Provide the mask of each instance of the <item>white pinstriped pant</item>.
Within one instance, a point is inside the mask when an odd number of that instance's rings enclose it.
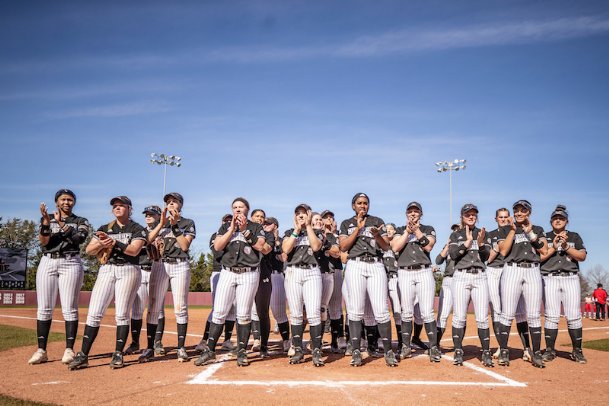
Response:
[[[52,320],[53,310],[55,306],[58,292],[59,293],[63,316],[65,321],[74,321],[78,320],[78,303],[79,293],[83,283],[84,273],[82,261],[79,256],[74,256],[69,258],[50,258],[46,256],[42,256],[38,267],[36,276],[37,312],[37,319],[43,321]]]
[[[561,302],[563,306],[564,313],[569,329],[575,329],[582,328],[581,305],[581,290],[579,276],[577,274],[568,276],[543,276],[544,289],[545,329],[558,329],[558,324],[561,313]]]
[[[149,308],[147,318],[147,323],[157,324],[164,302],[165,295],[171,283],[171,288],[174,306],[174,311],[177,324],[184,324],[188,323],[188,295],[190,287],[191,274],[188,261],[173,263],[159,262],[160,271],[154,273],[154,262],[149,283]]]
[[[369,295],[370,294],[366,293],[365,305],[364,310],[364,314],[362,319],[364,322],[364,326],[373,326],[377,324],[372,307]],[[343,282],[342,287],[342,292],[341,294],[345,301],[347,308],[347,316],[349,315],[348,311],[349,307],[348,302],[349,304],[349,293],[347,290],[347,284]],[[339,316],[337,319],[341,317]]]
[[[141,320],[143,316],[144,309],[148,304],[148,289],[151,271],[141,270],[141,283],[137,291],[135,299],[132,308],[131,315],[131,319],[137,320]]]
[[[117,326],[126,325],[128,326],[130,322],[130,313],[138,288],[141,283],[141,271],[139,266],[135,265],[125,265],[121,266],[109,264],[101,266],[91,295],[87,320],[86,324],[93,327],[99,327],[105,312],[114,298],[115,305],[115,318]]]
[[[388,295],[391,303],[394,320],[396,325],[401,325],[401,310],[400,293],[398,280],[397,273],[393,276],[388,276]]]
[[[452,292],[453,276],[444,276],[440,292],[439,299],[438,315],[437,326],[441,328],[446,328],[447,324],[447,320],[453,308],[453,294]]]
[[[390,316],[388,308],[388,294],[387,277],[385,268],[381,262],[377,262],[369,263],[350,259],[347,263],[344,282],[349,296],[346,298],[349,320],[354,321],[360,321],[364,319],[366,298],[368,294],[375,320],[378,324],[385,323],[390,321]]]
[[[525,268],[514,266],[510,266],[506,264],[503,271],[501,281],[502,313],[502,324],[506,326],[510,326],[515,315],[521,295],[524,297],[529,327],[541,327],[540,313],[543,292],[542,279],[539,266],[532,268]]]
[[[271,280],[272,288],[270,306],[273,316],[278,324],[284,323],[288,321],[288,318],[286,308],[286,304],[285,279],[283,273],[279,273],[273,271],[271,275]]]
[[[418,302],[423,323],[430,323],[435,321],[434,311],[435,289],[435,280],[433,276],[433,271],[429,266],[420,270],[410,270],[398,269],[398,279],[401,296],[402,314],[402,321],[409,322],[413,320],[415,303],[418,297]]]
[[[464,271],[455,270],[452,283],[453,305],[453,314],[452,325],[456,328],[462,328],[466,326],[467,310],[470,300],[473,302],[476,320],[477,325],[479,329],[489,329],[488,319],[489,311],[489,305],[488,284],[486,275],[480,271],[478,274],[467,273]]]
[[[501,277],[504,267],[499,268],[495,267],[486,267],[486,271],[489,293],[489,298],[492,306],[493,316],[493,320],[496,322],[501,322],[501,316],[502,303],[501,298],[501,290],[500,286],[501,282]],[[516,311],[515,318],[517,323],[526,322],[527,320],[526,308],[523,296],[521,294]]]
[[[333,273],[324,272],[326,273],[321,273],[322,283],[321,305],[320,308],[321,320],[326,322],[328,315],[329,303],[333,293],[334,283],[334,277]]]
[[[212,322],[215,324],[224,324],[233,306],[236,308],[236,319],[239,324],[249,324],[251,321],[251,312],[258,286],[260,277],[259,268],[253,268],[256,270],[242,273],[235,273],[226,268],[223,268],[218,281],[214,300]]]
[[[290,311],[290,321],[292,325],[303,325],[303,303],[306,308],[308,322],[310,326],[315,326],[321,324],[321,318],[320,314],[322,290],[322,279],[319,267],[315,267],[310,269],[306,269],[288,266],[285,272],[285,287],[286,295]]]
[[[221,272],[216,271],[211,273],[210,280],[210,285],[212,296],[212,308],[208,316],[207,320],[211,323],[214,309],[215,296],[220,275]],[[231,321],[236,321],[236,301],[235,301],[229,312],[226,317],[226,320]]]
[[[333,274],[334,281],[333,286],[333,291],[329,303],[329,315],[332,320],[337,320],[341,318],[343,314],[343,298],[342,294],[343,284],[343,271],[336,269]]]

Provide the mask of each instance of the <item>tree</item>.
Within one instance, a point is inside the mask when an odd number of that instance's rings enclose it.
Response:
[[[35,289],[36,272],[35,271],[40,261],[41,255],[38,240],[38,228],[36,223],[32,221],[15,218],[3,222],[0,216],[0,246],[4,247],[27,250],[27,262],[28,266],[26,272],[26,289]]]
[[[586,274],[588,283],[591,285],[590,289],[595,289],[598,283],[601,283],[605,287],[609,286],[609,273],[602,265],[598,264],[587,270]]]
[[[213,257],[211,253],[202,253],[197,260],[191,262],[191,273],[190,292],[207,292],[211,291],[210,280],[213,267]]]
[[[581,292],[580,297],[581,295],[581,299],[583,302],[588,293],[592,292],[593,289],[590,286],[590,285],[584,276],[580,273],[579,274],[580,286]]]

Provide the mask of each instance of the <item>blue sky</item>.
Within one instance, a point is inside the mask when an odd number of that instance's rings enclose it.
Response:
[[[435,173],[435,161],[468,159],[468,169],[453,175],[454,213],[466,202],[475,202],[481,210],[480,224],[494,229],[494,210],[525,197],[533,203],[533,222],[549,229],[549,215],[557,203],[567,204],[571,217],[570,229],[581,233],[590,253],[583,269],[607,262],[609,187],[606,164],[609,157],[609,4],[599,1],[468,1],[359,1],[111,2],[63,2],[25,1],[0,4],[0,138],[3,146],[0,216],[37,219],[39,202],[52,203],[55,190],[66,186],[78,193],[77,211],[97,227],[110,220],[109,198],[124,193],[132,198],[139,222],[142,207],[162,200],[163,168],[149,164],[150,152],[182,155],[183,167],[168,169],[168,191],[180,191],[185,197],[184,216],[195,219],[199,234],[193,249],[201,253],[233,198],[240,195],[280,220],[281,230],[290,227],[293,206],[306,201],[316,210],[333,209],[339,221],[351,215],[350,198],[361,190],[371,195],[371,212],[388,222],[403,223],[405,203],[417,199],[424,206],[424,222],[437,228],[440,240],[435,255],[449,236],[449,175]]]

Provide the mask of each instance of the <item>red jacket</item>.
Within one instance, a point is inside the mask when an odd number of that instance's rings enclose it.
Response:
[[[595,298],[597,302],[603,305],[607,304],[606,303],[607,296],[607,292],[602,288],[597,288],[593,293],[593,297]]]

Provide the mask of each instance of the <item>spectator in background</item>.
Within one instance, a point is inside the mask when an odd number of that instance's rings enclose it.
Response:
[[[585,297],[585,301],[584,318],[587,318],[594,319],[594,315],[595,309],[594,300],[592,296],[592,292]]]
[[[597,289],[593,292],[593,296],[595,300],[596,304],[596,320],[605,321],[605,307],[607,300],[607,293],[603,287],[604,286],[600,283],[597,284]]]

